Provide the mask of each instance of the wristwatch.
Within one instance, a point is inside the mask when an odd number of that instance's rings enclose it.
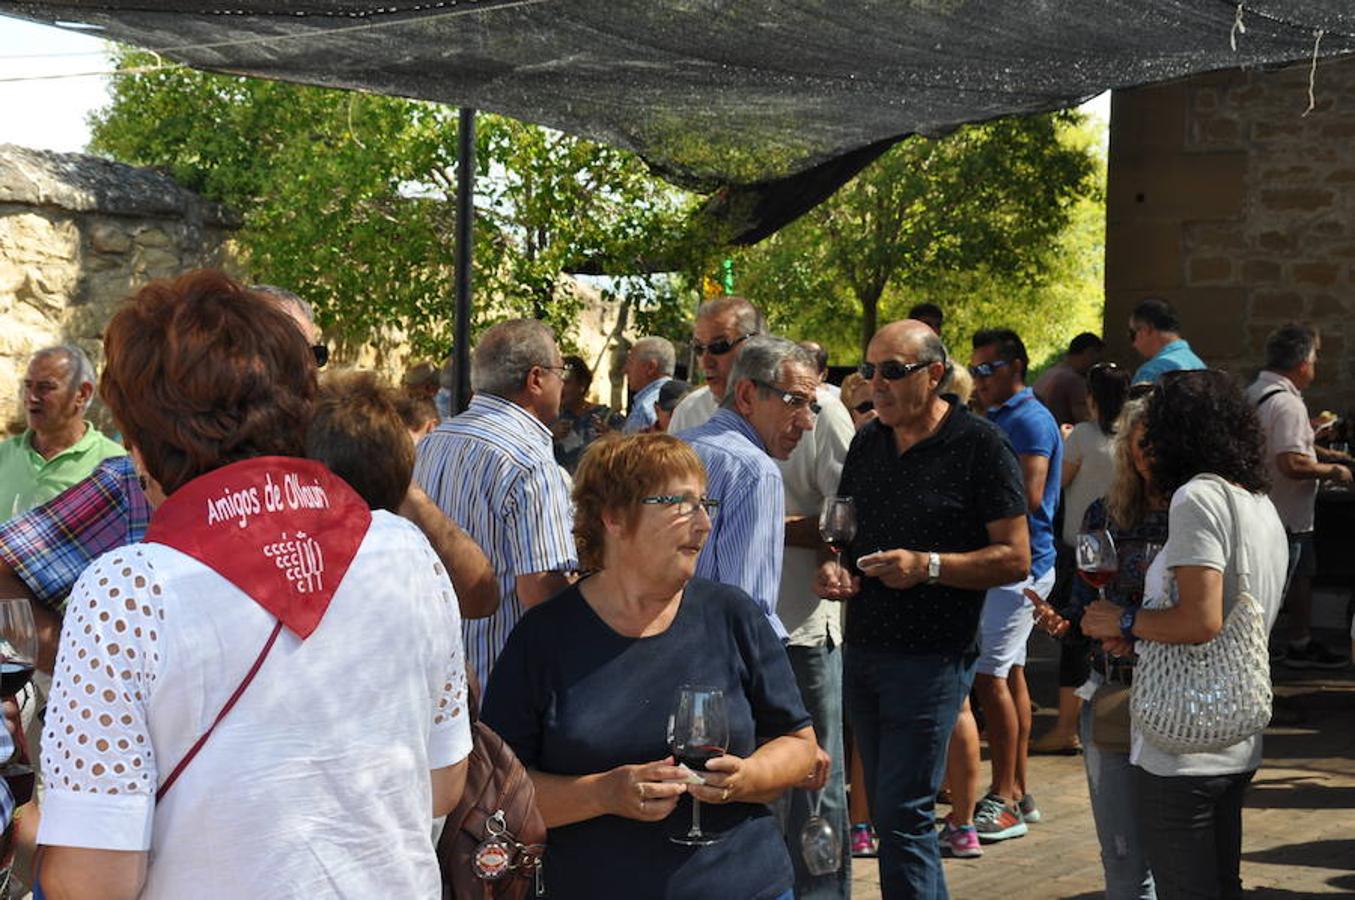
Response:
[[[934,584],[938,583],[941,573],[941,555],[937,552],[931,552],[928,554],[927,575],[927,584]]]
[[[1127,640],[1132,642],[1136,640],[1133,630],[1135,624],[1138,608],[1136,607],[1131,607],[1124,610],[1120,617],[1119,623],[1122,636]]]

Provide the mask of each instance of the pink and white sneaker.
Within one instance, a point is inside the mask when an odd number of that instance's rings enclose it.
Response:
[[[976,829],[973,825],[954,826],[948,817],[944,821],[942,831],[939,837],[943,853],[958,858],[974,858],[981,857],[983,852]]]

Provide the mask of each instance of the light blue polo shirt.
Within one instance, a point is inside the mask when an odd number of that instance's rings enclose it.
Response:
[[[1155,355],[1143,363],[1135,373],[1133,379],[1134,384],[1155,382],[1159,376],[1168,371],[1206,369],[1206,365],[1191,349],[1187,341],[1179,338],[1162,347]]]

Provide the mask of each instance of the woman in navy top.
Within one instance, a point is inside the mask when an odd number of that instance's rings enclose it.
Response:
[[[608,897],[754,900],[789,897],[794,877],[785,843],[767,804],[815,770],[815,737],[783,648],[757,606],[738,588],[692,578],[697,556],[711,528],[701,462],[685,443],[664,434],[601,439],[582,459],[575,481],[575,531],[582,565],[593,574],[523,616],[496,664],[484,699],[483,720],[507,741],[531,772],[539,806],[549,828],[542,880],[551,899]],[[685,684],[721,688],[725,695],[731,733],[727,754],[707,762],[706,785],[685,784],[686,771],[674,765],[666,734],[679,688]],[[701,801],[702,830],[721,836],[715,844],[691,848],[669,840],[689,829],[692,796]]]

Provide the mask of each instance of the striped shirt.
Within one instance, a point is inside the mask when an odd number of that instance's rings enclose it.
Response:
[[[468,664],[474,666],[481,685],[488,685],[491,668],[524,610],[516,594],[516,577],[533,573],[571,571],[577,568],[577,555],[572,533],[572,515],[566,481],[554,458],[551,433],[544,424],[519,405],[496,396],[476,393],[466,411],[441,425],[418,444],[414,478],[444,512],[473,538],[486,554],[498,578],[501,603],[492,617],[463,621],[463,638]]]
[[[707,468],[707,495],[721,502],[711,532],[697,561],[696,576],[741,587],[758,603],[781,641],[789,637],[776,611],[783,556],[785,499],[782,474],[754,429],[742,416],[731,410],[719,408],[707,423],[676,435],[690,444]]]
[[[624,433],[629,435],[645,431],[655,424],[657,420],[654,405],[664,384],[672,379],[667,376],[661,376],[637,391],[632,399],[629,413],[624,425]]]

